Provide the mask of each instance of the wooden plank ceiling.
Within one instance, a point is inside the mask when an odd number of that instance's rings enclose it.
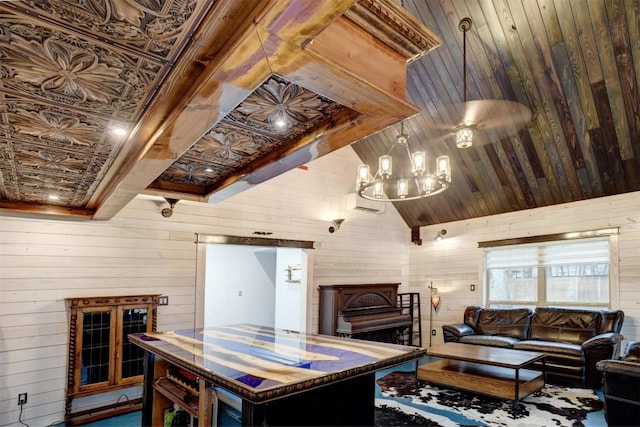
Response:
[[[421,148],[434,157],[445,154],[450,156],[453,170],[451,187],[444,193],[423,199],[396,203],[396,207],[410,227],[421,226],[527,209],[640,190],[640,2],[636,0],[495,0],[491,1],[447,0],[438,1],[404,0],[405,8],[442,39],[442,45],[408,66],[408,99],[422,111],[404,122],[411,149]],[[467,100],[498,99],[516,101],[531,109],[533,119],[521,130],[496,135],[484,134],[478,144],[466,149],[457,149],[450,129],[458,122],[463,95],[463,34],[457,26],[463,17],[472,18],[472,27],[467,33]],[[376,170],[378,156],[386,153],[401,127],[396,125],[353,145],[359,156]]]
[[[55,215],[64,218],[109,219],[140,192],[205,202],[211,197],[223,198],[349,144],[375,170],[378,156],[386,153],[404,121],[412,151],[421,147],[432,157],[449,154],[453,170],[451,187],[441,195],[394,204],[410,228],[640,190],[640,0],[403,0],[244,0],[96,1],[37,0],[0,2],[0,210],[19,215]],[[533,117],[520,131],[510,127],[513,111],[481,111],[500,125],[498,131],[478,131],[472,148],[456,149],[452,129],[460,122],[463,100],[463,36],[457,25],[464,16],[473,20],[467,35],[467,100],[511,100],[529,108]],[[123,137],[109,132],[116,125],[126,130]],[[285,128],[277,128],[278,119],[285,119]]]

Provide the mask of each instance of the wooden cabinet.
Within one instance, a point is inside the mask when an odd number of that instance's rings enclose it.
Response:
[[[73,400],[142,385],[143,377],[144,351],[130,342],[127,337],[131,333],[155,331],[157,314],[157,295],[136,295],[128,296],[66,298],[69,315],[68,371],[66,392],[65,421],[69,426],[139,409],[141,405],[141,398],[123,400],[116,397],[112,403],[95,405],[89,404],[85,406],[91,409],[74,410]]]
[[[213,388],[211,384],[200,378],[197,375],[176,366],[159,357],[148,353],[148,379],[149,383],[144,386],[149,388],[147,392],[152,408],[143,413],[142,425],[158,426],[163,425],[165,411],[177,405],[178,409],[186,412],[190,419],[190,425],[197,426],[206,426],[217,425],[212,423],[212,407],[214,403],[211,392]],[[185,375],[193,375],[193,380],[185,379]]]

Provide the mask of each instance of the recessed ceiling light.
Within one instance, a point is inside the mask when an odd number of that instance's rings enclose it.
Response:
[[[274,122],[275,126],[279,128],[284,128],[286,125],[286,121],[284,119],[280,119]]]
[[[205,169],[205,172],[209,173],[213,172],[213,169],[210,167],[209,167]]]
[[[50,194],[48,197],[49,200],[59,200],[60,198],[59,196],[54,194]]]
[[[119,136],[123,136],[127,134],[127,133],[126,129],[118,127],[113,127],[112,129],[112,133],[115,135]]]

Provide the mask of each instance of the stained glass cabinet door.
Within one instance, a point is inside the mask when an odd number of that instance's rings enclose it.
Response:
[[[149,321],[148,311],[146,307],[132,306],[127,306],[118,308],[118,317],[121,326],[118,331],[118,349],[119,355],[117,363],[117,377],[120,382],[140,381],[143,374],[144,351],[139,347],[129,342],[127,334],[146,332],[151,330]]]
[[[137,409],[141,406],[134,401],[142,399],[126,399],[106,404],[104,411],[94,407],[89,411],[74,409],[74,400],[108,392],[118,391],[117,395],[129,393],[124,389],[142,385],[144,352],[137,346],[130,344],[127,334],[151,331],[156,331],[157,307],[157,295],[136,295],[134,296],[122,296],[71,298],[66,299],[69,315],[69,333],[68,374],[65,413],[66,425],[74,425]]]
[[[112,333],[116,327],[116,319],[113,308],[107,307],[92,307],[94,308],[79,309],[78,322],[78,329],[82,332],[78,337],[79,356],[75,374],[76,378],[77,391],[86,391],[107,386],[113,382],[113,372],[111,368],[111,361],[116,337]],[[77,377],[79,373],[79,382]]]

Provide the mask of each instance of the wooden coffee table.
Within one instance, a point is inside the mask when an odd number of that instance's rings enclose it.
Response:
[[[511,400],[515,409],[520,400],[533,393],[543,389],[545,382],[545,357],[543,353],[458,343],[435,344],[426,350],[428,355],[438,357],[438,360],[417,367],[417,379],[438,385]],[[537,361],[542,362],[543,371],[525,369]]]

